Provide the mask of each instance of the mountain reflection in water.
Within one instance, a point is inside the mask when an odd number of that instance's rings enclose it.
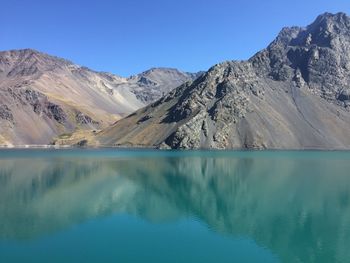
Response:
[[[196,218],[208,226],[211,230],[223,235],[233,236],[246,236],[256,241],[258,245],[268,248],[284,262],[334,262],[350,257],[350,153],[345,152],[195,152],[190,154],[178,152],[155,153],[146,151],[119,153],[114,155],[97,151],[93,154],[83,155],[75,154],[39,154],[18,157],[12,156],[0,158],[0,240],[16,240],[29,239],[56,232],[91,219],[116,214],[126,214],[133,215],[156,224],[160,222],[173,222],[183,218]]]

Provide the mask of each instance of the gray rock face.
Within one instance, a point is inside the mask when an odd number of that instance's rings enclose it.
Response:
[[[30,105],[35,113],[40,116],[44,116],[54,120],[62,124],[66,122],[67,118],[66,114],[62,108],[58,105],[49,101],[47,97],[43,94],[34,90],[26,88],[28,89],[17,90],[13,90],[12,93],[21,103],[21,105]]]
[[[265,49],[255,55],[247,61],[230,61],[216,65],[192,83],[183,85],[151,105],[134,113],[98,134],[97,139],[101,145],[140,145],[164,148],[185,149],[210,148],[219,149],[242,148],[301,149],[350,149],[350,18],[344,13],[333,14],[325,13],[317,18],[315,22],[305,28],[293,27],[283,29],[275,40]]]
[[[13,116],[11,111],[8,107],[7,105],[0,105],[0,118],[4,120],[11,121],[13,121]]]

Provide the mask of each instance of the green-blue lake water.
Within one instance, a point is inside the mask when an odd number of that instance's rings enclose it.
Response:
[[[268,152],[191,152],[112,150],[2,150],[0,154],[0,263],[25,262],[63,262],[68,263],[119,262],[269,262],[350,262],[350,152]]]

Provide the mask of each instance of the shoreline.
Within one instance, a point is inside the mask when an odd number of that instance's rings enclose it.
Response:
[[[93,150],[104,149],[127,150],[143,150],[166,151],[215,151],[219,152],[236,151],[254,152],[275,151],[315,151],[324,152],[339,151],[343,152],[350,151],[350,148],[319,148],[315,147],[303,148],[231,148],[223,149],[207,148],[185,149],[170,149],[159,148],[150,146],[134,145],[136,146],[128,145],[123,146],[119,145],[112,146],[114,145],[87,146],[67,145],[8,145],[0,145],[0,150],[29,150],[33,149],[44,150],[48,149],[57,150],[71,149],[80,150]]]

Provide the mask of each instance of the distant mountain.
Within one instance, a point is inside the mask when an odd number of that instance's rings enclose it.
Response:
[[[321,15],[310,25],[305,28],[296,27],[284,28],[269,46],[246,61],[230,61],[216,65],[192,83],[185,83],[151,105],[139,110],[99,133],[90,143],[97,145],[121,145],[184,149],[212,148],[217,149],[245,148],[292,149],[350,149],[350,18],[344,13],[331,14],[327,13]]]
[[[181,85],[186,82],[195,80],[195,79],[205,72],[192,73],[184,72],[171,68],[153,68],[140,74],[130,77],[126,83],[121,84],[121,85],[129,88],[136,96],[136,97],[146,105],[158,99],[166,94],[173,89]]]
[[[62,134],[70,133],[76,130],[89,130],[105,128],[117,120],[146,105],[147,102],[160,98],[162,94],[167,92],[173,87],[169,82],[176,82],[176,86],[190,79],[192,75],[173,70],[155,69],[151,70],[152,74],[143,73],[132,78],[124,78],[108,73],[97,72],[77,65],[69,61],[30,49],[0,52],[0,144],[10,145],[31,144],[48,144],[56,137]],[[150,79],[151,83],[144,83],[143,79]],[[148,94],[146,98],[144,94]]]

